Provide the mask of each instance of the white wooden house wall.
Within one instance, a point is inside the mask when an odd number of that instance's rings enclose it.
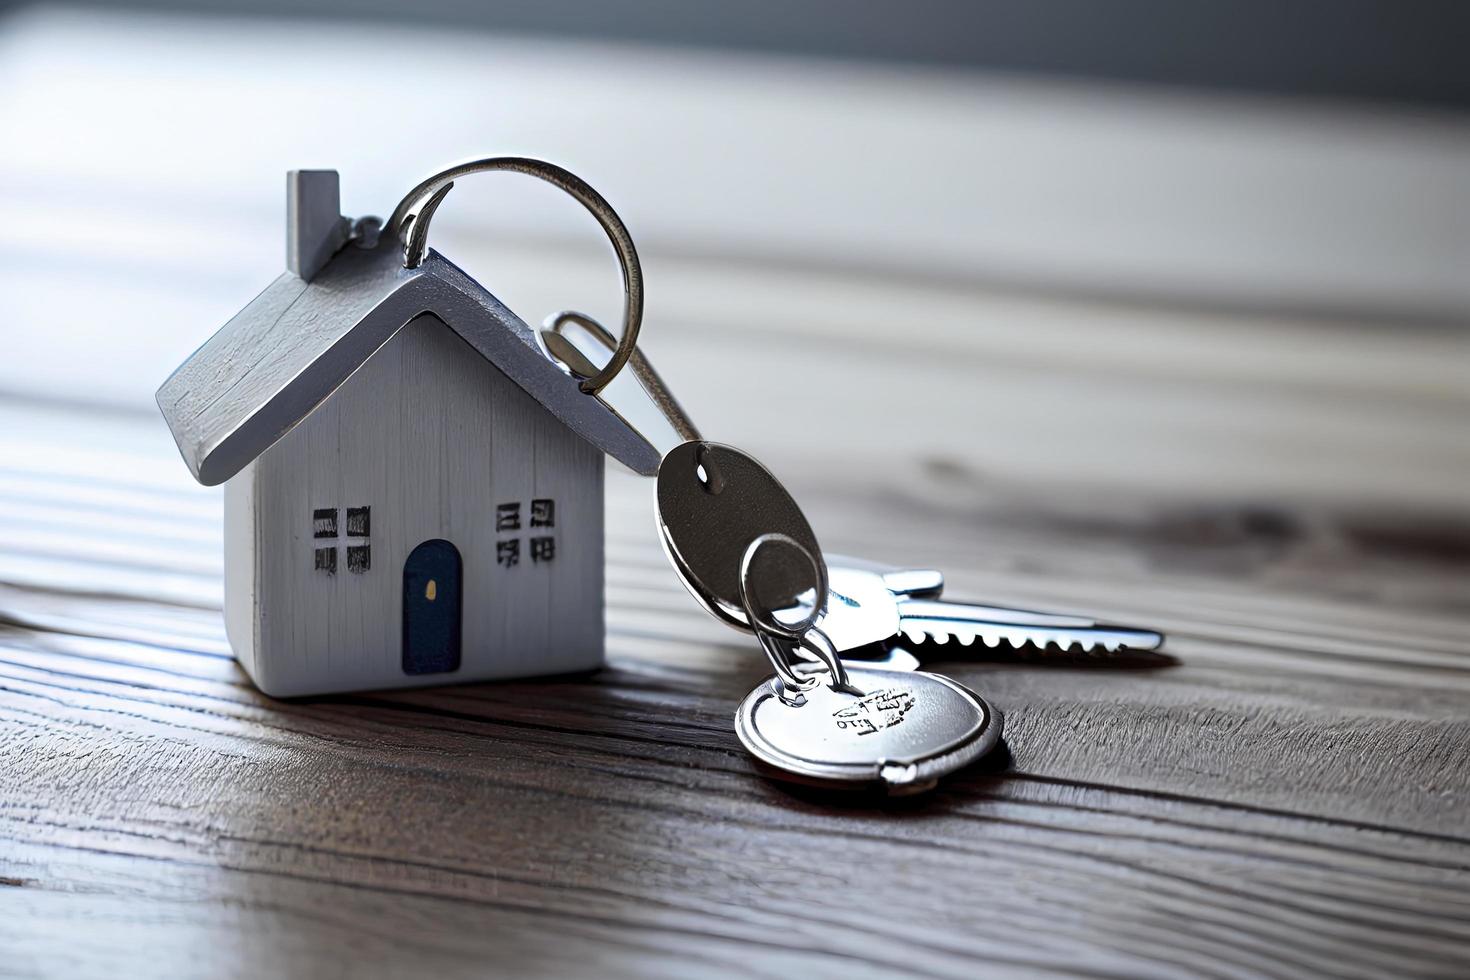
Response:
[[[226,485],[227,624],[232,646],[259,687],[278,696],[564,672],[598,666],[603,657],[603,453],[570,431],[435,317],[425,314],[405,326],[311,414]],[[403,562],[416,545],[441,538],[457,546],[463,563],[462,663],[455,673],[406,675],[403,668]],[[347,537],[347,508],[370,508],[367,537]],[[554,501],[553,527],[530,527],[534,500]],[[336,510],[337,537],[317,539],[315,517],[320,510]],[[497,507],[516,504],[519,528],[497,530]],[[368,548],[366,570],[349,569],[347,548]],[[335,549],[335,572],[318,569],[316,551]],[[542,541],[532,555],[534,538],[551,538],[552,557]]]

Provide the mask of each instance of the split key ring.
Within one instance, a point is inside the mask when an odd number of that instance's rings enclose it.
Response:
[[[572,196],[592,214],[606,233],[618,257],[622,275],[624,294],[623,327],[611,358],[598,372],[579,381],[580,390],[595,396],[614,379],[633,355],[642,321],[644,304],[642,272],[635,246],[622,220],[604,198],[582,179],[555,164],[526,157],[492,157],[472,161],[451,167],[422,181],[399,202],[385,226],[388,233],[395,235],[403,242],[405,269],[417,268],[426,256],[428,230],[433,215],[458,178],[487,171],[510,171],[529,175],[550,183]],[[570,315],[567,311],[555,316],[558,322]],[[574,315],[587,320],[584,314]]]
[[[798,673],[793,656],[797,649],[809,651],[831,676],[830,686],[840,690],[848,687],[847,672],[833,643],[816,624],[824,610],[828,589],[825,564],[798,541],[785,534],[774,532],[760,535],[748,545],[742,558],[739,581],[739,594],[749,627],[755,634],[782,684],[795,692],[809,690],[821,683],[821,678],[812,672]],[[809,612],[790,622],[783,621],[777,614],[779,610],[763,604],[758,596],[756,567],[763,549],[768,553],[778,547],[793,551],[811,567],[813,602]],[[796,602],[808,590],[792,595],[782,594],[781,598]]]

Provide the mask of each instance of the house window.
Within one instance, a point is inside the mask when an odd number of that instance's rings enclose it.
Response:
[[[348,507],[346,514],[346,535],[350,537],[368,537],[370,533],[370,507],[365,506],[361,507]]]
[[[370,506],[347,507],[344,527],[339,528],[339,507],[312,509],[312,535],[314,540],[333,540],[332,545],[313,547],[313,569],[332,575],[336,574],[338,563],[338,548],[335,541],[339,536],[339,530],[345,530],[345,537],[366,539],[371,533]],[[356,574],[366,573],[371,567],[370,545],[365,541],[348,545],[346,549],[346,560],[347,570]]]
[[[530,555],[534,563],[551,562],[555,556],[555,538],[548,536],[538,536],[530,538]]]
[[[529,501],[525,526],[534,529],[554,529],[556,524],[556,501],[551,498],[534,498]],[[496,504],[496,530],[498,534],[512,534],[522,530],[522,500]],[[544,564],[555,560],[556,540],[552,534],[534,534],[526,537],[527,547],[525,551],[532,564]],[[496,541],[496,561],[501,567],[509,568],[519,565],[522,552],[522,539],[517,535]]]
[[[337,537],[337,528],[338,512],[336,508],[327,508],[313,510],[313,537],[319,539]]]
[[[346,560],[348,572],[358,574],[364,573],[370,569],[370,545],[349,545],[346,549]]]

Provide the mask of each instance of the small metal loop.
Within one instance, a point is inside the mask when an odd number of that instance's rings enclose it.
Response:
[[[471,174],[490,171],[511,171],[539,178],[571,195],[595,217],[609,238],[620,263],[624,289],[623,329],[609,362],[596,374],[579,382],[583,393],[596,394],[609,384],[634,354],[643,314],[643,289],[641,269],[635,246],[621,219],[601,195],[577,176],[554,164],[530,158],[514,157],[492,157],[456,165],[424,180],[399,202],[384,228],[404,242],[404,268],[417,268],[426,254],[428,228],[433,212],[456,179]]]
[[[349,241],[353,242],[356,247],[363,249],[372,249],[377,247],[382,227],[382,220],[376,216],[366,215],[354,220],[349,236]]]
[[[797,692],[809,690],[821,683],[820,675],[810,670],[803,672],[794,666],[792,641],[768,632],[758,625],[754,631],[770,663],[783,684]],[[819,627],[813,626],[796,643],[814,655],[815,662],[825,669],[830,678],[829,686],[836,690],[849,690],[850,686],[847,670],[830,638]]]
[[[847,673],[832,642],[815,624],[824,610],[828,587],[825,564],[812,555],[810,551],[788,535],[770,532],[754,539],[747,548],[742,559],[739,586],[740,597],[747,621],[781,682],[794,691],[810,690],[821,682],[816,674],[801,674],[793,667],[794,651],[791,644],[797,644],[811,651],[830,674],[832,687],[841,689],[847,686]],[[755,556],[762,547],[774,544],[793,547],[810,563],[816,577],[813,610],[793,625],[774,619],[773,610],[757,610],[751,578]]]
[[[792,651],[785,646],[791,642],[785,638],[766,632],[763,627],[757,626],[754,632],[777,676],[785,686],[796,692],[809,690],[820,684],[820,677],[814,673],[802,674],[796,672],[792,665]]]
[[[647,394],[683,442],[702,440],[697,428],[648,360],[640,351],[635,350],[628,363]],[[549,317],[543,323],[544,329],[560,335],[565,324],[571,323],[581,327],[610,351],[616,351],[618,341],[599,321],[587,314],[565,309]]]
[[[816,655],[818,661],[824,665],[831,676],[830,687],[841,690],[850,688],[846,669],[835,646],[825,632],[819,627],[814,625],[806,631],[801,640],[802,647]]]
[[[828,585],[825,565],[793,538],[783,533],[773,532],[757,536],[747,547],[741,561],[739,588],[741,601],[752,629],[763,628],[774,635],[798,642],[806,632],[811,629],[824,608]],[[757,610],[751,588],[754,561],[761,548],[777,544],[787,546],[798,552],[809,564],[813,572],[814,597],[812,611],[794,623],[784,623],[774,617],[775,610]]]
[[[405,243],[405,268],[415,268],[420,264],[427,248],[427,235],[432,216],[454,185],[451,181],[441,187],[428,198],[418,212],[407,217],[407,239]],[[407,256],[415,256],[411,260]]]

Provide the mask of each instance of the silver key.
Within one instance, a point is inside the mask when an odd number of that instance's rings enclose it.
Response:
[[[938,598],[944,585],[942,575],[935,571],[885,568],[865,561],[833,555],[828,559],[829,599],[819,626],[843,655],[905,637],[914,642],[954,643],[963,646],[1030,648],[1093,653],[1157,650],[1165,637],[1156,631],[1096,622],[1091,619],[985,605],[952,602]]]

